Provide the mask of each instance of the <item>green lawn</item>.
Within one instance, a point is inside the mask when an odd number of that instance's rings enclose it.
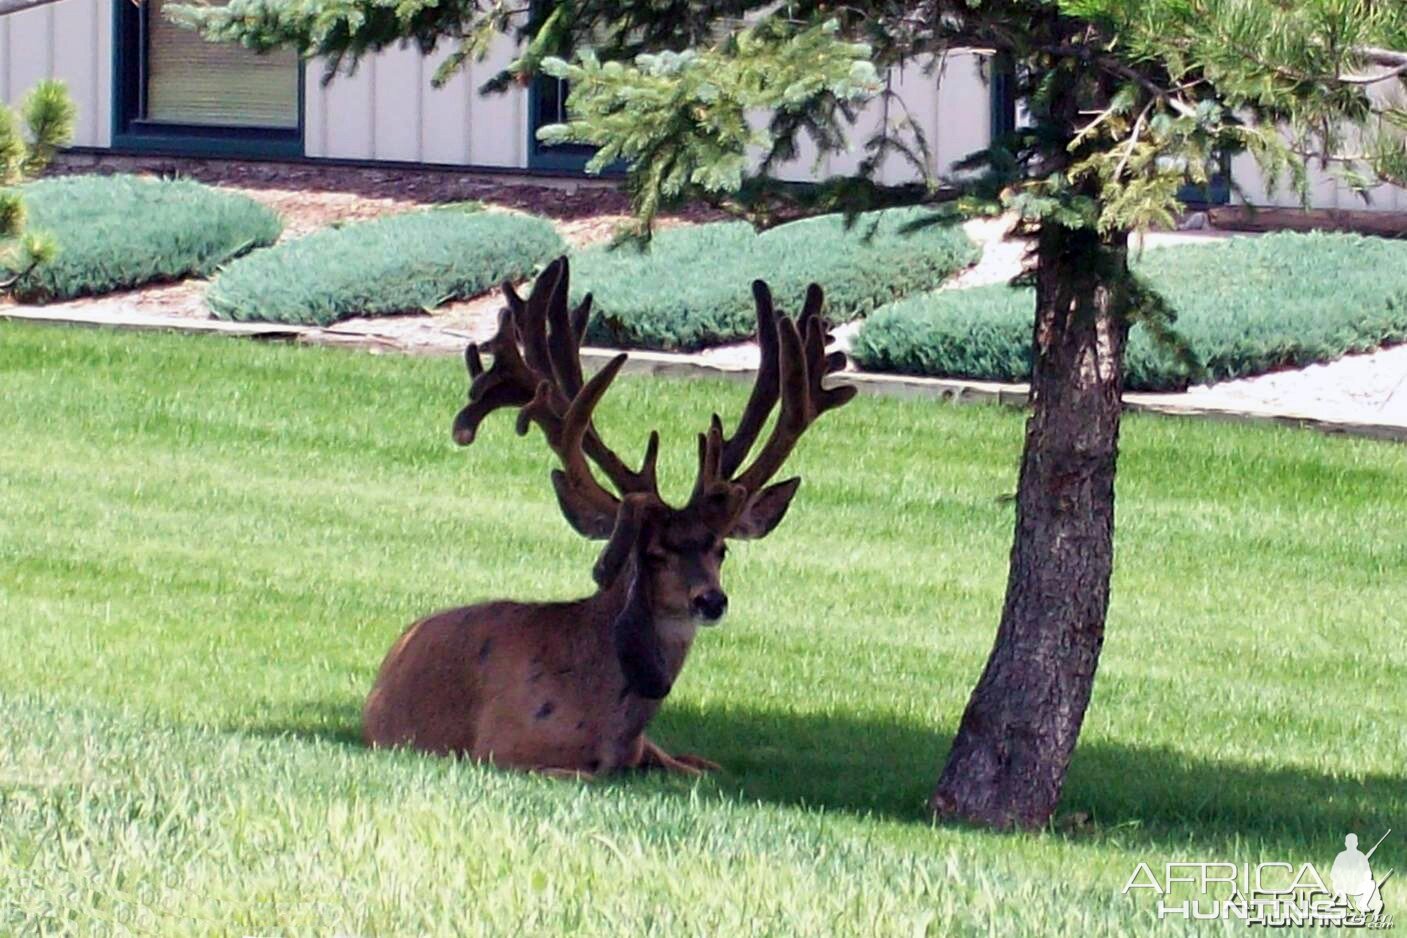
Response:
[[[469,451],[452,446],[447,429],[466,386],[461,363],[198,339],[0,325],[0,726],[0,935],[1051,935],[1195,933],[1185,922],[1157,923],[1150,898],[1119,895],[1139,860],[1330,861],[1350,829],[1370,841],[1398,826],[1373,863],[1407,868],[1407,665],[1406,448],[1291,431],[1131,415],[1123,446],[1118,567],[1104,662],[1056,832],[1009,836],[925,823],[922,803],[993,637],[1003,589],[1021,416],[1011,411],[865,398],[820,422],[792,461],[807,481],[787,522],[767,541],[737,545],[726,574],[735,612],[707,633],[654,728],[664,746],[712,756],[729,771],[704,782],[637,776],[581,786],[406,754],[368,753],[356,743],[359,705],[385,649],[407,622],[431,609],[497,595],[564,598],[587,590],[593,548],[570,533],[548,489],[546,448],[496,419]],[[622,378],[600,413],[607,435],[635,454],[650,424],[666,428],[666,488],[680,495],[692,477],[692,433],[713,409],[737,415],[744,387]],[[1388,910],[1407,921],[1402,891],[1387,889]]]

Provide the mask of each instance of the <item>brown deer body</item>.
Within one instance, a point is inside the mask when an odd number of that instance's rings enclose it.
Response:
[[[485,372],[476,346],[469,346],[470,401],[455,420],[454,439],[467,446],[488,412],[517,405],[520,435],[536,423],[564,465],[551,476],[564,516],[581,535],[606,541],[593,571],[599,592],[572,603],[493,602],[442,612],[413,624],[390,649],[364,709],[364,736],[372,746],[407,746],[435,753],[461,755],[509,767],[582,776],[644,766],[693,773],[716,766],[696,756],[669,757],[643,734],[685,664],[698,625],[719,621],[727,606],[719,578],[727,538],[762,538],[783,519],[800,479],[767,485],[810,422],[853,397],[854,388],[823,388],[821,378],[845,365],[842,353],[827,353],[819,287],[811,287],[799,320],[776,316],[766,285],[754,284],[763,366],[734,436],[725,438],[717,415],[699,441],[699,471],[692,496],[683,508],[671,508],[659,497],[655,476],[659,434],[652,433],[641,470],[632,472],[601,440],[591,423],[592,412],[627,358],[620,354],[587,382],[582,377],[578,353],[591,302],[567,310],[568,262],[559,258],[538,279],[526,302],[507,285],[498,333],[489,344],[493,365]],[[779,399],[782,407],[772,433],[748,469],[738,472]],[[619,492],[613,495],[595,479],[594,463]]]
[[[378,745],[407,745],[441,754],[460,754],[510,767],[592,773],[651,764],[675,768],[647,745],[642,732],[663,700],[632,692],[615,647],[613,628],[628,599],[623,579],[611,588],[576,602],[542,603],[493,602],[440,613],[412,625],[388,656],[365,709],[367,739]],[[686,659],[698,623],[687,613],[652,622],[660,637],[662,676],[671,686]]]

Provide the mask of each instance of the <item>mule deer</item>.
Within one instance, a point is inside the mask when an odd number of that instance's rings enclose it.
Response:
[[[644,736],[644,729],[670,692],[690,650],[697,624],[719,621],[728,606],[719,578],[727,539],[765,537],[783,518],[800,482],[795,478],[768,485],[810,423],[852,399],[854,387],[824,388],[822,378],[846,365],[843,352],[826,353],[827,326],[821,318],[822,290],[812,284],[798,320],[776,315],[767,285],[753,283],[762,361],[742,418],[730,437],[716,414],[699,441],[699,466],[691,498],[682,509],[664,503],[655,479],[660,434],[651,432],[640,470],[632,470],[604,443],[592,424],[593,411],[628,357],[619,354],[589,380],[583,380],[579,351],[592,298],[568,310],[568,262],[561,257],[540,274],[525,301],[506,283],[497,333],[487,344],[493,364],[485,371],[477,345],[468,345],[469,401],[453,422],[453,438],[462,445],[472,444],[482,419],[499,408],[518,407],[517,431],[522,436],[536,423],[562,464],[550,476],[562,512],[577,533],[605,542],[592,573],[600,590],[582,601],[550,603],[492,602],[441,612],[413,624],[390,649],[364,708],[364,733],[368,744],[462,755],[508,767],[585,776],[626,768],[658,768],[692,774],[717,766],[697,756],[669,756]],[[742,467],[779,400],[779,418],[748,468]],[[593,463],[616,489],[606,489],[592,472]]]

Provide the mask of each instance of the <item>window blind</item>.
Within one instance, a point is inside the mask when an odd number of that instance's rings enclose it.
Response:
[[[298,125],[298,70],[296,53],[286,49],[260,55],[234,43],[209,43],[196,32],[175,25],[162,14],[168,0],[147,0],[148,12],[146,39],[146,119],[155,122],[241,127],[294,128]]]

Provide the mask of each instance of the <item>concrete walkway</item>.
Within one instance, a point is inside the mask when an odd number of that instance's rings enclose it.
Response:
[[[1352,356],[1330,364],[1193,389],[1183,393],[1129,393],[1124,397],[1129,409],[1177,415],[1274,422],[1333,432],[1407,442],[1407,345],[1366,355]],[[348,321],[326,328],[257,323],[236,323],[140,312],[118,301],[38,307],[17,305],[0,306],[0,320],[212,334],[352,347],[375,353],[460,355],[466,343],[488,338],[481,323],[455,329],[434,316]],[[848,371],[836,377],[871,393],[941,399],[959,403],[992,403],[1024,407],[1027,385],[916,377]],[[627,371],[677,377],[714,377],[751,381],[756,361],[756,348],[732,347],[692,355],[631,350]],[[583,348],[583,362],[601,364],[616,354],[616,350]]]
[[[467,342],[487,340],[494,328],[499,301],[494,294],[448,305],[429,314],[346,320],[325,328],[263,323],[234,323],[205,318],[201,284],[188,282],[105,298],[40,306],[0,305],[0,319],[139,329],[159,329],[348,346],[375,352],[440,355],[461,354]],[[1130,408],[1172,414],[1279,422],[1324,430],[1407,442],[1407,345],[1342,358],[1332,363],[1192,388],[1183,393],[1128,393],[1125,399]],[[849,372],[839,377],[870,392],[1022,406],[1026,402],[1026,385]],[[756,344],[743,343],[687,354],[631,351],[630,370],[677,376],[713,376],[750,380],[758,361]],[[1019,271],[1027,249],[1023,243],[1004,239],[1005,223],[999,219],[968,223],[968,232],[985,247],[982,259],[945,289],[1005,282]],[[1203,242],[1230,235],[1213,231],[1150,234],[1145,247]],[[605,361],[614,350],[583,349],[583,360]],[[859,325],[851,324],[836,330],[839,343],[846,347]]]

